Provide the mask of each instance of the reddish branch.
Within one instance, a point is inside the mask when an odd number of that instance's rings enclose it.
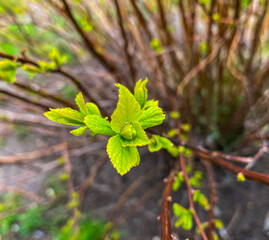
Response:
[[[208,240],[207,236],[206,235],[201,224],[201,222],[199,218],[195,209],[194,203],[193,201],[193,197],[192,193],[193,191],[191,187],[189,182],[189,178],[186,169],[185,164],[185,160],[182,153],[181,155],[180,153],[180,161],[181,169],[183,173],[184,179],[187,187],[188,195],[189,199],[190,209],[192,209],[194,213],[193,214],[195,220],[197,224],[197,226],[204,240]]]
[[[167,180],[166,178],[166,186],[163,192],[162,197],[162,203],[161,220],[162,236],[162,240],[170,240],[172,239],[171,234],[170,212],[170,205],[172,200],[171,195],[173,183],[175,175],[175,172],[173,171],[172,170],[169,176]]]
[[[208,183],[210,190],[210,204],[209,215],[209,219],[208,232],[209,240],[213,240],[214,236],[213,237],[214,223],[214,208],[216,200],[216,184],[214,180],[214,172],[211,163],[207,162],[204,162],[204,163],[206,167],[208,178]]]

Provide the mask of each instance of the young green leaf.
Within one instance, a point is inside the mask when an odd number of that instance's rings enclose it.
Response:
[[[198,202],[200,206],[201,205],[205,210],[209,210],[210,207],[208,201],[207,197],[202,193],[201,194],[200,190],[196,190],[193,195],[193,200],[194,202]]]
[[[146,100],[145,106],[144,104],[143,110],[146,110],[150,107],[158,107],[158,103],[159,105],[158,100],[154,100],[152,99],[147,101]]]
[[[56,66],[59,67],[65,63],[67,59],[67,56],[65,55],[62,56],[59,52],[58,49],[54,48],[53,48],[51,52],[49,53],[49,57],[52,62],[55,63]]]
[[[17,66],[18,68],[19,64],[15,62],[8,59],[4,59],[6,60],[0,62],[0,78],[6,82],[10,83],[14,83],[15,81]]]
[[[165,113],[164,115],[163,112],[161,108],[157,107],[149,107],[149,108],[143,111],[143,115],[142,116],[139,120],[140,123],[143,129],[147,129],[147,128],[156,126],[161,124],[163,121],[165,117]]]
[[[87,103],[86,104],[87,111],[89,115],[94,115],[101,116],[100,110],[99,109],[96,104],[89,102]]]
[[[75,136],[80,136],[84,134],[88,129],[88,127],[81,127],[79,128],[71,131],[69,132]]]
[[[43,114],[46,116],[46,117],[55,122],[68,125],[81,126],[85,126],[84,121],[84,115],[81,113],[77,111],[70,108],[62,108],[58,109],[49,109],[51,110]]]
[[[182,173],[181,172],[177,172],[175,181],[174,181],[172,189],[174,190],[172,191],[177,191],[180,187],[183,182],[184,182],[184,178]]]
[[[119,100],[116,108],[111,117],[111,126],[113,130],[117,133],[119,133],[121,129],[125,124],[132,123],[137,121],[141,118],[142,114],[142,112],[139,104],[129,90],[124,86],[120,84],[116,84],[119,88]]]
[[[148,81],[147,77],[143,82],[141,79],[138,81],[137,82],[134,89],[134,95],[139,104],[140,104],[141,108],[143,108],[147,100],[147,95],[148,89],[147,91],[146,85]]]
[[[186,209],[179,205],[180,204],[174,203],[173,206],[173,211],[175,215],[179,217],[175,224],[176,227],[181,227],[186,230],[191,230],[192,228],[192,223],[193,225],[192,219],[193,211],[190,209]]]
[[[89,114],[88,113],[88,112],[83,96],[81,92],[79,93],[78,93],[75,100],[77,105],[79,108],[80,112],[84,114],[85,115]]]
[[[150,142],[145,132],[142,128],[140,124],[138,122],[134,122],[132,125],[136,133],[136,134],[133,139],[130,140],[124,139],[122,136],[121,140],[122,146],[143,146],[149,144]]]
[[[43,61],[38,61],[38,64],[41,70],[41,72],[51,72],[55,67],[55,63],[50,63]]]
[[[152,135],[152,138],[150,140],[150,145],[149,143],[148,148],[150,152],[154,152],[159,151],[162,147],[162,145],[160,141],[159,140],[159,136],[155,135]]]
[[[37,66],[29,65],[26,64],[22,66],[22,69],[26,72],[32,74],[36,74],[41,72],[41,71]]]
[[[120,175],[123,175],[128,172],[131,168],[136,166],[139,164],[140,160],[138,151],[136,147],[123,147],[121,143],[121,139],[120,135],[116,135],[116,136],[111,137],[108,142],[107,148],[107,152],[115,169],[117,170]]]
[[[88,126],[92,133],[92,135],[99,134],[107,135],[108,136],[113,136],[117,134],[111,129],[111,124],[105,119],[97,115],[87,115],[84,119],[84,123]]]

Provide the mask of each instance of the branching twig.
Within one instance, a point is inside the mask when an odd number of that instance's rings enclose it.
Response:
[[[199,218],[195,209],[194,203],[193,201],[193,197],[192,193],[193,191],[189,182],[189,178],[185,167],[185,160],[183,154],[180,154],[180,161],[181,169],[183,173],[184,179],[187,187],[189,200],[190,208],[191,209],[193,210],[193,215],[195,220],[197,224],[197,226],[204,240],[208,240],[208,239],[201,224],[201,222]]]

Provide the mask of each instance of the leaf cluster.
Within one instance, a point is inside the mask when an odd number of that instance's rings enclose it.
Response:
[[[107,117],[103,118],[97,106],[93,103],[85,103],[84,98],[80,92],[76,97],[76,103],[80,111],[69,108],[52,109],[44,114],[49,119],[58,123],[76,126],[80,128],[71,131],[72,135],[79,136],[90,130],[92,135],[100,134],[110,136],[106,149],[111,162],[121,176],[127,173],[132,167],[140,165],[140,157],[137,148],[139,146],[144,146],[150,144],[150,141],[145,131],[145,129],[156,126],[162,123],[165,117],[161,108],[158,107],[158,101],[152,100],[148,100],[146,84],[147,84],[147,79],[143,81],[141,79],[137,82],[133,94],[124,86],[120,84],[115,84],[119,89],[119,98],[116,109],[114,111],[109,122]]]

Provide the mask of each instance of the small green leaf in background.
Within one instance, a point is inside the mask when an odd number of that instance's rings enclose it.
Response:
[[[19,65],[19,64],[15,62],[8,59],[4,59],[6,60],[0,62],[0,79],[1,79],[6,82],[10,83],[14,83],[16,79],[16,71]]]
[[[163,48],[160,41],[157,39],[155,38],[151,40],[150,43],[151,48],[158,54],[161,54],[163,52]]]
[[[13,55],[18,55],[20,53],[19,49],[12,44],[10,43],[2,43],[0,46],[2,52],[6,53],[4,54],[9,54],[15,56]]]
[[[150,140],[150,145],[149,143],[148,148],[150,152],[154,152],[159,151],[162,147],[162,145],[160,141],[159,142],[159,137],[156,135],[152,135],[152,138]]]
[[[200,171],[195,171],[194,175],[189,179],[190,185],[193,187],[197,188],[201,188],[202,184],[201,181],[203,177],[203,173]]]
[[[169,117],[170,115],[170,118],[174,119],[178,119],[180,117],[180,113],[175,111],[171,111],[173,112],[170,112]]]
[[[201,194],[200,190],[196,190],[193,194],[193,200],[194,202],[198,202],[200,206],[201,205],[205,210],[209,210],[210,207],[208,201],[207,197],[202,193]]]
[[[121,139],[120,135],[116,135],[109,139],[107,147],[107,152],[115,169],[117,170],[120,175],[123,175],[128,172],[131,168],[136,166],[139,165],[140,159],[139,154],[137,148],[133,146],[131,147],[123,147],[121,143]]]
[[[170,138],[172,138],[178,135],[178,129],[174,128],[171,129],[167,132],[167,136]]]
[[[179,205],[180,204],[174,203],[173,206],[173,211],[175,216],[179,217],[175,224],[175,227],[181,227],[186,230],[191,230],[193,225],[192,218],[193,214],[193,210],[189,209],[186,209]]]
[[[148,81],[147,77],[143,82],[141,79],[136,83],[134,90],[134,95],[138,103],[140,104],[141,108],[143,108],[147,100],[147,95],[148,89],[147,91],[146,85]]]
[[[49,54],[49,57],[52,62],[58,67],[59,67],[65,63],[66,63],[67,59],[67,56],[65,55],[61,55],[59,51],[57,50],[59,49],[53,48]]]
[[[243,172],[242,174],[241,172],[237,174],[237,181],[240,182],[244,182],[245,180],[245,175],[244,177]]]
[[[38,73],[41,73],[42,71],[39,67],[31,65],[28,65],[26,64],[22,66],[22,70],[29,74],[29,77],[32,78]]]
[[[176,178],[173,184],[173,188],[172,186],[173,191],[177,191],[180,187],[181,185],[184,181],[184,177],[182,173],[183,172],[177,172],[176,174]]]
[[[223,222],[219,219],[214,219],[214,224],[217,229],[220,229],[224,227],[224,226]]]
[[[55,67],[55,63],[51,62],[53,63],[49,63],[44,61],[38,61],[38,64],[40,68],[41,72],[51,72]]]

